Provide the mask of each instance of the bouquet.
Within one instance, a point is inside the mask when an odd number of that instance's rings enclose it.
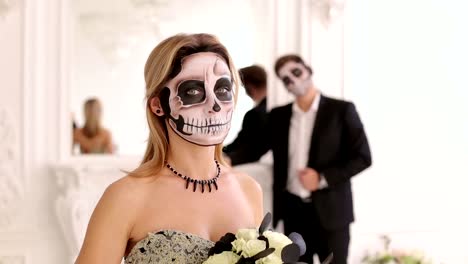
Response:
[[[240,229],[236,234],[228,233],[222,237],[208,253],[209,257],[203,264],[262,264],[303,263],[298,261],[300,256],[304,254],[306,250],[306,245],[301,235],[293,232],[289,236],[266,229],[271,221],[271,214],[267,213],[258,229]]]

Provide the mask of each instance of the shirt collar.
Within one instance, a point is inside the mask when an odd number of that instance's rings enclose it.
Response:
[[[298,105],[296,101],[293,102],[293,104],[292,108],[294,113],[303,114],[314,112],[315,114],[318,110],[319,104],[320,104],[321,94],[322,93],[318,92],[317,93],[315,96],[311,106],[308,111],[304,112]]]

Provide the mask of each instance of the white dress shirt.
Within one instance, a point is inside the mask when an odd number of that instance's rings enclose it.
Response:
[[[309,153],[313,130],[320,101],[321,93],[317,93],[311,106],[307,112],[303,112],[295,101],[292,106],[292,113],[289,130],[289,162],[288,175],[287,190],[291,193],[296,195],[304,199],[310,197],[310,191],[304,188],[299,177],[298,171],[306,168],[309,157]],[[319,185],[319,188],[325,188],[327,185],[325,178],[321,177]]]

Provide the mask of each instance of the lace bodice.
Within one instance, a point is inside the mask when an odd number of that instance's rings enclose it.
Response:
[[[214,246],[214,242],[200,237],[196,235],[174,230],[164,230],[162,231],[149,233],[147,237],[137,243],[125,259],[125,264],[144,264],[169,263],[200,264],[208,258],[208,252],[210,248]]]

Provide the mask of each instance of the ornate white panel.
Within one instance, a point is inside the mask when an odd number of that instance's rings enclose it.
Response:
[[[53,168],[56,178],[59,190],[59,195],[56,200],[55,209],[61,229],[66,240],[67,245],[72,262],[76,257],[81,247],[90,217],[100,197],[108,185],[125,175],[124,170],[129,170],[136,167],[138,161],[132,158],[126,159],[107,157],[97,157],[91,156],[72,160],[70,164],[62,164]]]
[[[8,229],[14,222],[19,210],[18,202],[22,200],[23,196],[23,183],[21,175],[19,175],[18,145],[16,123],[12,120],[14,120],[7,110],[3,108],[0,108],[0,230]]]

